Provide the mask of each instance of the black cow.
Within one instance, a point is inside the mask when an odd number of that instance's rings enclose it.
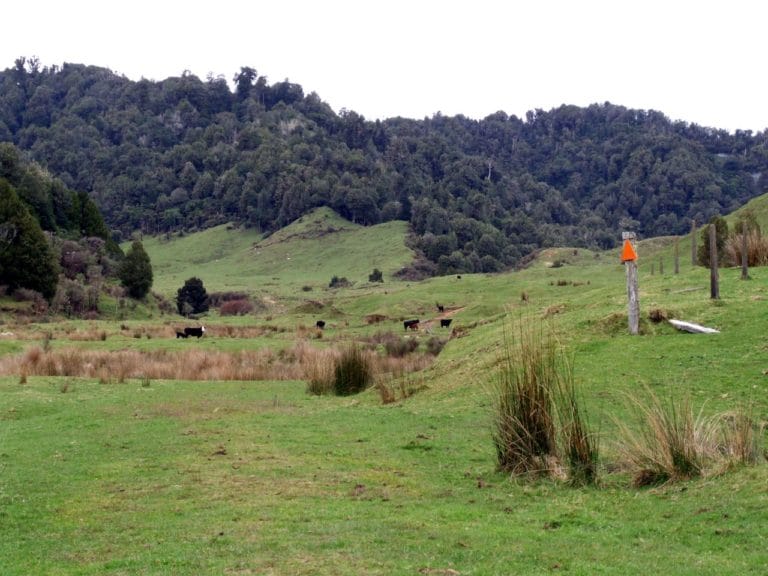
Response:
[[[452,321],[452,319],[448,318],[450,319],[442,319],[440,320],[440,324],[441,328],[444,327],[446,328],[449,327]]]
[[[436,303],[437,308],[439,312],[444,312],[444,306],[438,303],[437,305]]]
[[[325,321],[321,320],[318,320],[316,323],[316,328],[322,330],[324,329],[326,324]]]
[[[185,337],[196,336],[198,339],[203,336],[206,328],[202,326],[198,328],[192,327],[185,327],[184,330]]]
[[[412,330],[418,330],[419,326],[419,320],[417,319],[411,319],[413,320],[408,320],[404,321],[404,330],[408,331],[409,327]]]
[[[188,335],[183,332],[177,331],[176,332],[176,338],[184,338],[184,339],[188,338]]]

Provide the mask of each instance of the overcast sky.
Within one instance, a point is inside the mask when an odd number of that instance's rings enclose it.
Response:
[[[161,80],[187,70],[205,80],[209,73],[231,80],[243,65],[253,67],[271,83],[287,79],[318,95],[335,110],[352,109],[370,120],[398,116],[422,119],[438,112],[480,119],[499,110],[522,117],[529,109],[608,102],[634,108],[659,110],[670,118],[728,130],[768,128],[768,83],[765,66],[768,3],[758,0],[664,0],[471,0],[467,1],[377,0],[236,0],[196,1],[27,0],[3,3],[0,42],[0,69],[10,68],[19,56],[37,56],[45,67],[66,62],[103,66],[129,78]]]

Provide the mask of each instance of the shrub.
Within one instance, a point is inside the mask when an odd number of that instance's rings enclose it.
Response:
[[[381,271],[377,268],[374,268],[374,269],[368,278],[369,282],[383,282],[383,275]]]
[[[336,395],[345,396],[359,393],[367,388],[373,379],[373,368],[372,363],[368,355],[358,345],[351,345],[343,351],[336,361],[334,369],[334,384],[333,388]]]
[[[413,352],[418,348],[419,342],[415,339],[403,338],[393,334],[389,333],[391,336],[384,339],[383,345],[388,356],[399,358],[407,355]]]
[[[329,284],[329,288],[340,288],[349,287],[351,284],[347,278],[343,277],[339,278],[339,277],[334,275],[331,280]]]
[[[208,295],[201,279],[193,277],[186,280],[184,286],[178,289],[176,299],[178,313],[185,316],[192,314],[200,314],[209,310],[209,306]]]
[[[153,273],[150,259],[143,247],[142,242],[138,241],[134,241],[125,258],[120,265],[118,273],[122,286],[126,289],[131,297],[137,299],[141,299],[145,297],[151,288],[153,281]]]
[[[239,291],[221,291],[219,292],[214,292],[208,295],[208,302],[209,306],[216,308],[220,307],[226,302],[240,300],[249,300],[249,297],[247,293]]]
[[[253,311],[254,307],[252,303],[248,300],[231,300],[223,303],[220,308],[220,314],[224,316],[245,315]]]
[[[447,340],[436,336],[433,336],[427,341],[426,346],[427,352],[433,356],[438,356],[447,342]]]

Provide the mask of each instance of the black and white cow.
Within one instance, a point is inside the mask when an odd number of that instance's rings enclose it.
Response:
[[[180,336],[180,332],[177,332],[177,338],[180,337],[187,338],[191,336],[197,337],[198,339],[204,335],[206,327],[202,326],[198,328],[194,327],[185,327],[183,331],[184,336]]]

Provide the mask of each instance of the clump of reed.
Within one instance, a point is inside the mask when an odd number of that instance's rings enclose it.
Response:
[[[633,412],[639,415],[635,427],[622,420],[616,423],[619,434],[617,445],[624,464],[630,470],[634,486],[646,486],[686,480],[705,475],[717,474],[733,466],[754,464],[763,458],[760,443],[765,424],[756,423],[748,412],[742,408],[711,416],[705,416],[702,409],[695,415],[688,397],[662,402],[654,392],[646,389],[645,398],[629,396],[629,405]]]
[[[587,428],[584,411],[579,402],[573,377],[572,364],[560,349],[551,331],[545,332],[541,324],[533,320],[527,323],[521,319],[511,337],[507,337],[493,396],[493,439],[499,468],[514,475],[564,477],[574,484],[590,484],[597,481],[598,449],[594,437]]]

